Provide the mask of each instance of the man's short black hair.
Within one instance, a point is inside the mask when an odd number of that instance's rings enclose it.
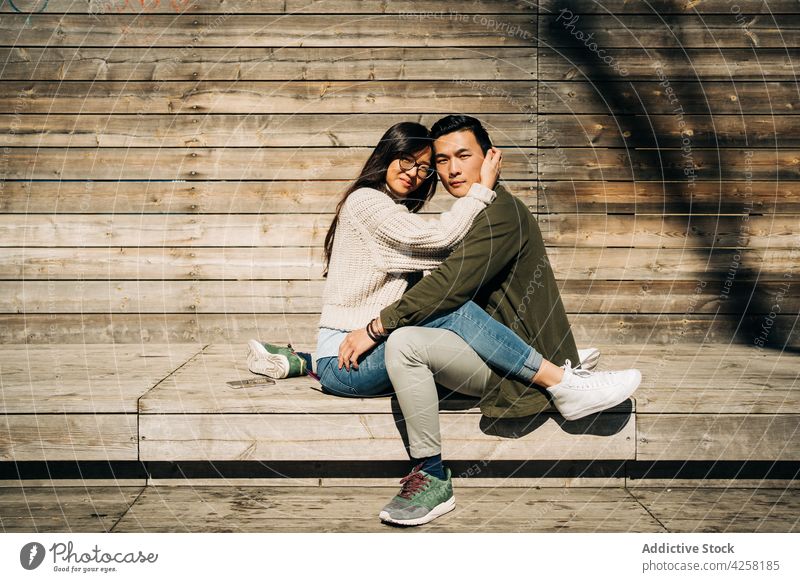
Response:
[[[484,154],[493,146],[487,132],[478,119],[464,115],[449,115],[438,120],[431,128],[431,139],[435,140],[442,136],[458,131],[467,130],[471,131],[475,137]]]

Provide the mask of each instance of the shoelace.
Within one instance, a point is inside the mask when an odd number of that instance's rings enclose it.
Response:
[[[591,377],[594,373],[594,371],[577,368],[573,368],[571,364],[571,359],[566,359],[564,367],[566,372],[567,367],[571,373],[578,376],[585,377]]]
[[[413,469],[411,473],[400,480],[402,487],[401,491],[398,495],[409,500],[413,495],[419,491],[428,483],[429,479],[418,470],[422,467],[422,462]]]
[[[594,381],[595,385],[606,385],[610,384],[613,377],[613,373],[609,374],[609,373],[598,374],[592,370],[576,369],[572,367],[571,360],[566,359],[564,367],[565,373],[568,371],[573,375],[584,378],[590,378]],[[591,386],[587,386],[587,388],[591,388]]]

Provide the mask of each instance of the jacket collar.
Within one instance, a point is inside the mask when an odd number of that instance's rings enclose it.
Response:
[[[511,192],[501,183],[500,183],[496,186],[495,191],[498,197],[503,196],[511,196]]]

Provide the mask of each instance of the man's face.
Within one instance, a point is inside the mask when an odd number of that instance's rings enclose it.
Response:
[[[484,155],[472,131],[468,130],[461,130],[441,136],[434,141],[434,166],[442,183],[450,194],[459,198],[465,196],[473,183],[480,181],[480,170],[484,159]]]

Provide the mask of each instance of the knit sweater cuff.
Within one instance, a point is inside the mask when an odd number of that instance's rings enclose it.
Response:
[[[496,192],[475,181],[471,186],[466,196],[476,198],[482,201],[488,205],[493,202],[496,196]]]

